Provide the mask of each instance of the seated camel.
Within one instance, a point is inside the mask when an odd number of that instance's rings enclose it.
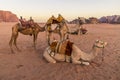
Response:
[[[77,35],[82,34],[86,34],[88,30],[85,28],[81,28],[79,29],[75,30],[77,31],[69,32],[69,34]]]
[[[75,64],[80,64],[89,65],[89,63],[97,56],[99,49],[100,51],[102,47],[103,49],[107,44],[107,42],[105,42],[97,40],[95,42],[93,45],[92,49],[90,53],[86,53],[82,51],[74,44],[68,40],[62,41],[59,42],[55,40],[50,46],[46,48],[43,54],[43,56],[48,62],[53,63],[57,63],[55,62],[60,61],[71,62]],[[56,47],[53,47],[54,46]],[[69,50],[71,51],[68,51]]]

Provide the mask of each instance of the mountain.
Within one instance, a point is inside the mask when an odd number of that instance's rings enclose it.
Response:
[[[110,16],[104,16],[99,19],[100,22],[103,23],[115,23],[120,24],[120,15],[114,15]]]
[[[98,19],[94,17],[90,17],[89,19],[83,18],[85,17],[80,17],[80,19],[81,19],[83,23],[88,23],[95,24],[99,23],[99,20]],[[77,24],[78,23],[78,19],[75,19],[69,22],[69,23],[73,24]]]
[[[69,22],[71,24],[77,24],[78,23],[78,19],[75,19]],[[84,24],[85,22],[86,24],[86,19],[84,17],[80,17],[80,18]]]
[[[11,13],[13,12],[0,10],[0,22],[17,22],[18,20],[18,16],[17,18],[16,14]]]

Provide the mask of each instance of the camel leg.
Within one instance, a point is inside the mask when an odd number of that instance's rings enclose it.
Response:
[[[83,54],[83,53],[77,46],[73,44],[72,49],[73,49],[72,52],[71,56],[72,60],[72,63],[76,64],[80,64],[89,65],[89,62],[87,62],[81,61],[81,54]]]
[[[77,64],[82,64],[82,62],[78,60],[72,60],[72,63]]]
[[[13,42],[13,35],[12,35],[10,40],[9,43],[10,48],[12,53],[14,53],[12,46]]]
[[[81,28],[82,28],[81,24],[78,29],[78,35],[81,35],[82,33]]]
[[[60,37],[60,41],[63,41],[62,35],[63,34],[59,33]]]
[[[12,35],[10,40],[9,43],[11,50],[12,53],[14,53],[14,51],[12,47],[13,44],[16,45],[16,38],[18,35],[18,30],[17,32],[16,28],[12,28]]]
[[[78,35],[82,34],[81,33],[80,29],[78,29]]]
[[[47,50],[49,48],[46,48],[45,52],[44,50],[43,56],[48,62],[52,63],[56,63],[56,60],[50,56]]]
[[[65,38],[65,34],[62,32],[59,33],[60,37],[60,39],[62,42]]]
[[[90,63],[88,62],[82,62],[82,64],[86,65],[90,65]]]
[[[33,46],[35,50],[36,48],[36,40],[35,39],[36,37],[34,33],[33,38]]]
[[[47,32],[46,34],[47,36],[47,40],[49,46],[50,44],[50,39],[51,33]]]
[[[87,62],[83,62],[78,60],[72,60],[72,63],[77,64],[89,65],[91,63]]]
[[[59,61],[65,61],[65,55],[57,53],[55,53],[56,54],[52,57],[56,60]]]
[[[36,49],[36,48],[37,36],[38,34],[37,33],[33,35],[34,39],[33,37],[34,48]]]
[[[18,33],[14,36],[14,44],[15,46],[18,51],[22,51],[18,48],[16,41],[17,41]]]
[[[77,46],[73,44],[72,48],[72,52],[71,56],[72,60],[72,63],[77,64],[82,64],[82,61],[80,61],[81,56],[80,52],[81,54],[81,51]]]
[[[67,34],[66,31],[62,31],[58,34],[60,34],[60,40],[62,40],[62,41],[66,39]]]

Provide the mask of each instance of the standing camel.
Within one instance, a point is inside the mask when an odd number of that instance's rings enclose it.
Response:
[[[66,36],[69,31],[68,27],[65,22],[59,22],[61,23],[57,23],[57,27],[53,30],[48,28],[46,28],[46,32],[48,44],[49,46],[51,41],[50,40],[50,35],[51,37],[52,33],[56,33],[60,35],[60,40],[64,40]],[[50,25],[50,27],[51,27],[51,26]]]
[[[60,36],[60,40],[64,40],[65,38],[65,37],[69,31],[69,29],[66,22],[65,23],[65,19],[59,14],[58,18],[55,18],[53,15],[52,17],[48,19],[47,23],[45,25],[46,27],[45,30],[46,28],[46,32],[48,44],[49,46],[50,44],[51,40],[50,42],[50,37],[52,33],[58,33]],[[52,24],[57,24],[56,28],[53,30],[52,30],[51,26],[52,28]]]
[[[45,27],[41,27],[36,23],[33,24],[35,25],[31,28],[32,27],[26,28],[22,29],[24,28],[20,28],[23,27],[19,24],[21,23],[19,23],[15,24],[12,28],[12,35],[10,40],[9,43],[10,48],[12,53],[14,53],[12,46],[14,44],[17,49],[17,50],[21,51],[20,50],[18,47],[16,42],[18,35],[19,32],[23,34],[24,35],[32,35],[33,37],[34,48],[36,48],[36,43],[37,37],[39,32],[45,31]],[[26,27],[27,27],[27,26],[26,25]]]

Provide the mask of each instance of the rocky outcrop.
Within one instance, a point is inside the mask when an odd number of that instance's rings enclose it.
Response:
[[[84,24],[85,23],[95,24],[99,23],[99,20],[98,19],[94,17],[90,17],[89,19],[83,18],[85,17],[80,17],[80,18]],[[78,21],[78,19],[75,19],[71,21],[68,23],[76,24]]]
[[[99,23],[99,20],[98,19],[94,17],[90,17],[89,20],[90,23],[95,24]]]
[[[99,21],[102,23],[115,23],[120,24],[120,15],[115,15],[111,16],[105,16],[100,18]]]
[[[96,17],[91,17],[87,19],[83,17],[80,17],[81,20],[85,23],[95,24],[100,23],[109,23],[116,24],[120,24],[120,15],[114,15],[112,16],[104,16],[99,19],[95,18]],[[76,24],[78,21],[78,19],[75,19],[71,21],[68,23]]]
[[[78,19],[75,19],[69,22],[69,23],[73,24],[77,24],[78,23]],[[80,17],[80,18],[84,24],[85,22],[86,24],[86,19],[84,17]]]
[[[17,22],[18,21],[18,17],[16,15],[9,11],[6,11],[0,10],[0,22]]]

